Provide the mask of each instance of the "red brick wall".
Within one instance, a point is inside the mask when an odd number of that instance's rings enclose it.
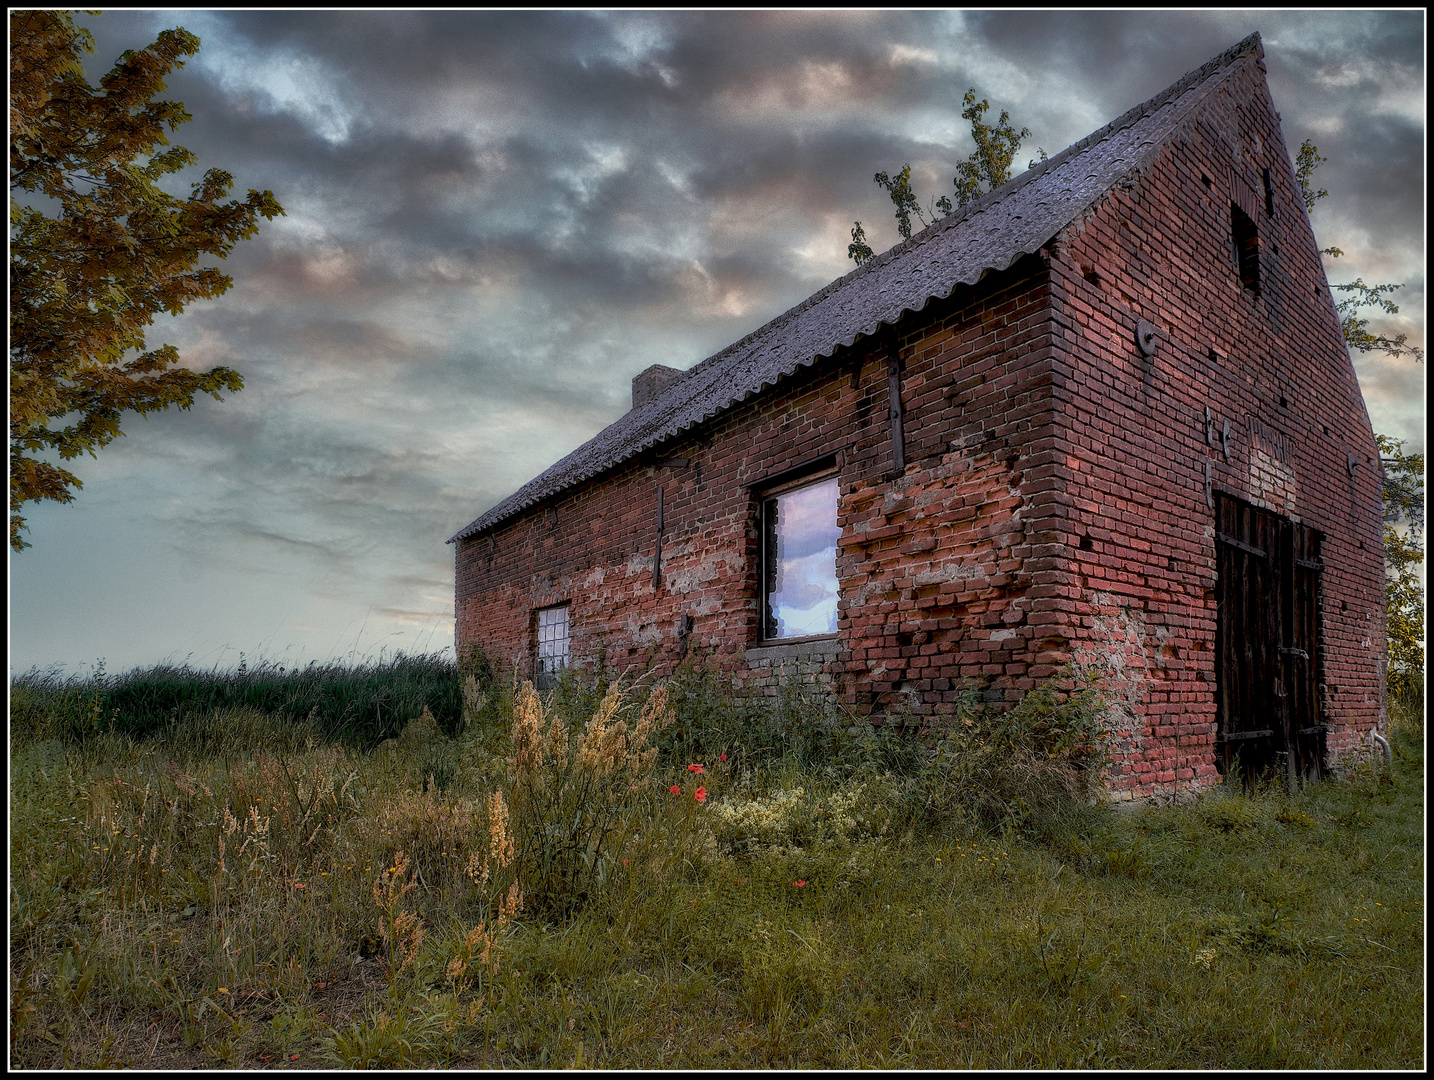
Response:
[[[1378,720],[1382,705],[1383,564],[1377,450],[1289,158],[1258,62],[1252,59],[1137,179],[1114,193],[1057,244],[1050,270],[1062,428],[1060,477],[1070,496],[1065,548],[1071,560],[1054,593],[1080,617],[1071,650],[1081,659],[1114,661],[1125,727],[1112,785],[1118,790],[1148,795],[1214,778],[1215,657],[1215,516],[1206,499],[1206,462],[1214,488],[1292,517],[1324,532],[1322,610],[1329,755],[1336,760]],[[1232,201],[1242,205],[1258,226],[1261,281],[1258,295],[1241,285],[1230,246]],[[1155,357],[1144,359],[1133,340],[1137,318],[1159,330]],[[1207,440],[1206,407],[1219,434],[1230,424],[1229,458]],[[1263,170],[1270,170],[1272,214],[1266,207]],[[1362,464],[1351,481],[1346,465],[1349,452]]]
[[[822,681],[850,705],[878,717],[894,709],[929,717],[951,712],[962,685],[979,681],[989,700],[1011,700],[1069,660],[1111,668],[1120,741],[1110,783],[1119,797],[1201,786],[1215,778],[1215,522],[1205,494],[1208,462],[1214,488],[1296,517],[1324,533],[1323,658],[1330,756],[1338,758],[1378,719],[1382,703],[1382,555],[1376,447],[1263,77],[1254,60],[1154,160],[1042,252],[905,320],[895,340],[901,356],[906,469],[893,471],[885,342],[860,342],[649,454],[458,546],[457,641],[478,644],[526,674],[532,670],[534,609],[569,602],[573,662],[669,671],[680,661],[679,620],[692,616],[691,657],[769,692],[785,677]],[[822,642],[758,647],[756,484],[832,456],[839,464],[838,637]],[[1241,287],[1230,246],[1230,201],[1245,207],[1260,228],[1260,295]],[[1231,427],[1230,460],[1206,440],[1205,410]],[[659,484],[665,492],[661,587],[652,587]],[[1153,359],[1134,347],[1138,317],[1159,330]],[[1273,214],[1266,213],[1263,169],[1270,169]],[[1348,476],[1347,453],[1366,465]]]
[[[895,476],[889,422],[885,343],[864,342],[789,379],[782,387],[726,412],[702,429],[494,531],[461,543],[457,558],[458,641],[479,644],[525,673],[533,666],[532,610],[568,601],[574,662],[669,669],[678,663],[680,617],[694,619],[687,645],[696,660],[770,687],[779,672],[818,676],[852,706],[881,713],[895,707],[925,715],[951,711],[963,680],[984,679],[992,697],[1014,696],[1033,683],[1031,648],[1053,613],[1032,620],[1026,597],[1035,552],[1026,534],[1050,514],[1041,504],[1053,486],[1050,378],[1044,363],[1051,347],[1043,259],[1033,256],[957,300],[932,304],[895,338],[901,356],[906,470]],[[756,484],[832,455],[840,463],[839,638],[825,645],[758,647]],[[652,577],[659,484],[665,492],[661,587],[654,592]],[[655,462],[684,456],[686,468],[661,467]]]

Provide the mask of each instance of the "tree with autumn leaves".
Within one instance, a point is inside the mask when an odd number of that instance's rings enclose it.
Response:
[[[181,103],[159,99],[169,73],[198,51],[200,39],[182,29],[166,30],[147,48],[126,51],[96,89],[85,78],[81,55],[94,52],[93,37],[62,10],[10,12],[11,261],[10,266],[10,532],[12,549],[24,549],[22,507],[36,500],[71,502],[82,481],[52,460],[92,455],[120,435],[123,414],[189,407],[199,392],[216,397],[243,388],[240,374],[223,366],[202,373],[184,367],[174,346],[147,349],[145,331],[159,312],[178,314],[191,302],[225,293],[233,280],[200,260],[225,257],[237,243],[256,234],[259,220],[284,213],[271,192],[250,190],[246,199],[225,201],[234,179],[222,169],[208,169],[183,200],[161,189],[162,179],[198,164],[194,153],[170,145],[166,134],[191,118]]]
[[[1382,461],[1386,579],[1387,688],[1390,695],[1422,706],[1424,686],[1424,655],[1425,612],[1424,594],[1417,568],[1424,563],[1424,454],[1404,454],[1401,441],[1376,434]]]
[[[1424,562],[1424,454],[1405,454],[1402,441],[1375,434],[1381,458],[1386,578],[1387,689],[1390,695],[1423,705],[1425,649],[1424,589],[1418,569]],[[1350,349],[1360,353],[1379,352],[1396,358],[1408,355],[1418,363],[1424,360],[1423,350],[1408,343],[1407,334],[1390,335],[1371,332],[1363,312],[1369,308],[1395,315],[1400,309],[1389,297],[1403,286],[1398,284],[1367,285],[1360,277],[1353,282],[1330,286],[1340,297],[1337,304],[1345,339]],[[1296,174],[1308,212],[1330,192],[1312,185],[1312,174],[1325,160],[1311,140],[1304,140],[1295,158]],[[1333,245],[1320,251],[1337,260],[1344,252]]]

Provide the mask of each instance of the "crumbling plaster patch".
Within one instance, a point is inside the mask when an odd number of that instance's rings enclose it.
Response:
[[[1297,480],[1294,468],[1255,446],[1250,452],[1249,485],[1252,503],[1290,517],[1295,517],[1297,509]]]
[[[730,570],[735,557],[732,552],[721,550],[708,552],[699,562],[677,565],[678,561],[690,554],[690,544],[671,551],[664,551],[664,561],[671,561],[673,567],[666,571],[664,577],[665,585],[671,592],[679,594],[700,591],[714,582],[721,580]]]
[[[947,560],[933,569],[918,573],[914,580],[915,585],[922,586],[987,578],[995,574],[996,568],[994,562],[983,562],[967,558]]]
[[[1140,717],[1141,702],[1150,685],[1148,671],[1169,633],[1163,627],[1151,634],[1140,611],[1123,599],[1104,592],[1093,592],[1090,597],[1092,641],[1076,648],[1073,666],[1078,675],[1101,683],[1107,698],[1106,723],[1114,740],[1113,752],[1122,756],[1140,752],[1146,736],[1145,723]]]
[[[624,619],[622,626],[633,648],[641,649],[659,644],[663,639],[662,626],[654,620],[635,614],[627,614]]]

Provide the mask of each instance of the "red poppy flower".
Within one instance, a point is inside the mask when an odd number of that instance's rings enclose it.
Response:
[[[688,771],[700,774],[704,773],[704,769],[702,765],[698,763],[688,765]]]
[[[705,803],[706,795],[705,787],[698,787],[695,793],[695,798],[698,803]]]
[[[719,755],[719,761],[724,763],[727,759],[725,752]]]
[[[798,880],[793,882],[794,886],[798,888],[804,887],[807,883],[806,880]]]
[[[669,789],[671,793],[676,794],[680,794],[680,789],[677,785],[673,785]]]

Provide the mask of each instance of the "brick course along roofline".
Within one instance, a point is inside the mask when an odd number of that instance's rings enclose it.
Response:
[[[455,534],[447,543],[464,540],[574,486],[588,480],[754,396],[799,370],[898,323],[902,318],[1010,266],[1020,258],[1038,251],[1128,176],[1139,171],[1243,58],[1264,58],[1257,32],[1103,127],[835,281],[801,303],[684,373],[647,404],[632,410]]]

